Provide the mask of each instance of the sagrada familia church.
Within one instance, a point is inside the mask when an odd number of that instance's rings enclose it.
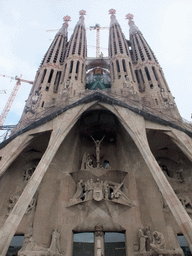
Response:
[[[192,245],[192,135],[192,127],[182,120],[161,68],[153,52],[139,29],[135,24],[131,14],[126,15],[130,29],[129,40],[125,37],[115,15],[115,9],[110,9],[109,48],[108,57],[87,58],[86,30],[84,21],[86,12],[82,10],[72,36],[68,39],[68,28],[69,16],[64,16],[64,22],[47,51],[38,70],[21,118],[9,138],[0,144],[0,190],[1,194],[0,207],[0,255],[39,256],[114,256],[184,255],[191,255]],[[187,247],[178,243],[180,235],[185,240]],[[22,242],[19,247],[13,244],[13,240]]]

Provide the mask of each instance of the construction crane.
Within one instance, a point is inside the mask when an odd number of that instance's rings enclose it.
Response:
[[[94,26],[90,26],[90,28],[88,29],[92,30],[96,30],[96,57],[99,57],[100,53],[100,30],[103,29],[109,29],[109,27],[101,27],[99,26],[101,25],[97,24]]]
[[[0,76],[12,79],[12,80],[16,80],[16,83],[8,99],[2,112],[0,116],[0,126],[4,126],[3,125],[10,110],[15,98],[18,91],[20,87],[21,83],[21,82],[30,83],[28,84],[33,84],[33,81],[30,81],[22,79],[22,75],[19,76],[21,77],[14,76],[16,77],[9,76],[2,74],[0,74]]]
[[[0,94],[6,94],[6,90],[0,90]]]

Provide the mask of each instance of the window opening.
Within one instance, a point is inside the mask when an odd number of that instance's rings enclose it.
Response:
[[[117,71],[120,72],[120,69],[119,62],[120,61],[116,60]]]
[[[54,92],[57,92],[58,90],[60,80],[61,76],[61,73],[63,72],[59,71],[58,71],[56,75],[54,86]]]
[[[71,74],[73,69],[73,61],[71,61],[70,64],[70,69],[69,73]]]
[[[44,105],[44,100],[41,105],[42,109]]]
[[[154,66],[153,65],[152,69],[155,77],[158,82],[158,77]]]
[[[12,239],[12,240],[9,247],[6,255],[9,255],[16,256],[19,250],[22,248],[24,239],[24,235],[15,235]]]
[[[122,63],[124,72],[127,72],[126,68],[126,64],[124,59],[123,58]]]
[[[124,233],[110,232],[105,232],[104,241],[105,241],[104,246],[105,255],[111,255],[122,256],[126,255],[125,248],[125,235]]]
[[[43,72],[42,79],[41,78],[41,83],[43,83],[47,70],[46,68]]]
[[[84,233],[74,233],[73,240],[73,256],[94,256],[94,233],[92,232],[86,232]]]
[[[54,71],[55,70],[51,69],[50,74],[48,79],[48,83],[50,83],[51,82]]]
[[[184,238],[183,234],[179,234],[177,235],[179,244],[182,249],[185,256],[192,256],[192,254],[190,250],[189,246],[186,241],[185,236]]]
[[[148,79],[150,82],[151,78],[147,67],[145,67],[145,71]]]

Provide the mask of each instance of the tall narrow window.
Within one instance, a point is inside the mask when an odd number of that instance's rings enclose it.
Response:
[[[114,66],[112,62],[112,67],[113,79],[114,82],[115,78]]]
[[[154,66],[153,65],[152,69],[155,77],[158,82],[158,77]]]
[[[116,60],[117,71],[120,72],[120,69],[119,62],[120,61]]]
[[[148,79],[150,82],[151,78],[147,67],[145,67],[145,71]]]
[[[83,83],[84,79],[84,64],[82,64],[81,78],[81,82]]]
[[[41,78],[41,83],[43,83],[47,70],[46,68],[43,72],[42,79]]]
[[[76,72],[78,75],[79,67],[79,63],[81,62],[77,61],[76,68]]]
[[[71,61],[70,64],[70,68],[69,72],[71,75],[73,68],[73,61]]]
[[[57,92],[58,90],[60,80],[61,76],[61,71],[58,71],[56,75],[55,81],[54,84],[54,92]]]
[[[51,69],[50,74],[48,79],[48,83],[50,83],[51,82],[54,71],[55,70]]]
[[[134,73],[133,72],[131,63],[129,61],[129,66],[131,71],[132,79],[135,83],[135,81]]]
[[[124,59],[123,58],[122,63],[124,72],[127,72],[126,68],[126,64]]]

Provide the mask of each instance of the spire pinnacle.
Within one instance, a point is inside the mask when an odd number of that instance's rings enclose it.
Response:
[[[140,33],[141,33],[137,26],[135,24],[133,20],[134,15],[129,13],[129,14],[126,15],[126,19],[130,20],[128,22],[128,23],[130,27],[130,34],[132,35],[139,32]]]
[[[111,17],[111,22],[110,26],[115,25],[113,24],[118,24],[117,20],[116,19],[116,15],[115,17],[116,10],[115,9],[110,9],[109,12],[110,16],[111,15],[110,19]]]
[[[79,10],[79,16],[80,14],[79,20],[77,24],[78,25],[86,26],[84,24],[84,16],[86,15],[86,11],[85,10],[81,10],[80,12]]]
[[[71,17],[67,15],[68,16],[66,16],[63,18],[64,22],[61,28],[56,35],[62,34],[63,36],[67,36],[67,29],[69,25],[68,24],[69,21],[71,21]]]

